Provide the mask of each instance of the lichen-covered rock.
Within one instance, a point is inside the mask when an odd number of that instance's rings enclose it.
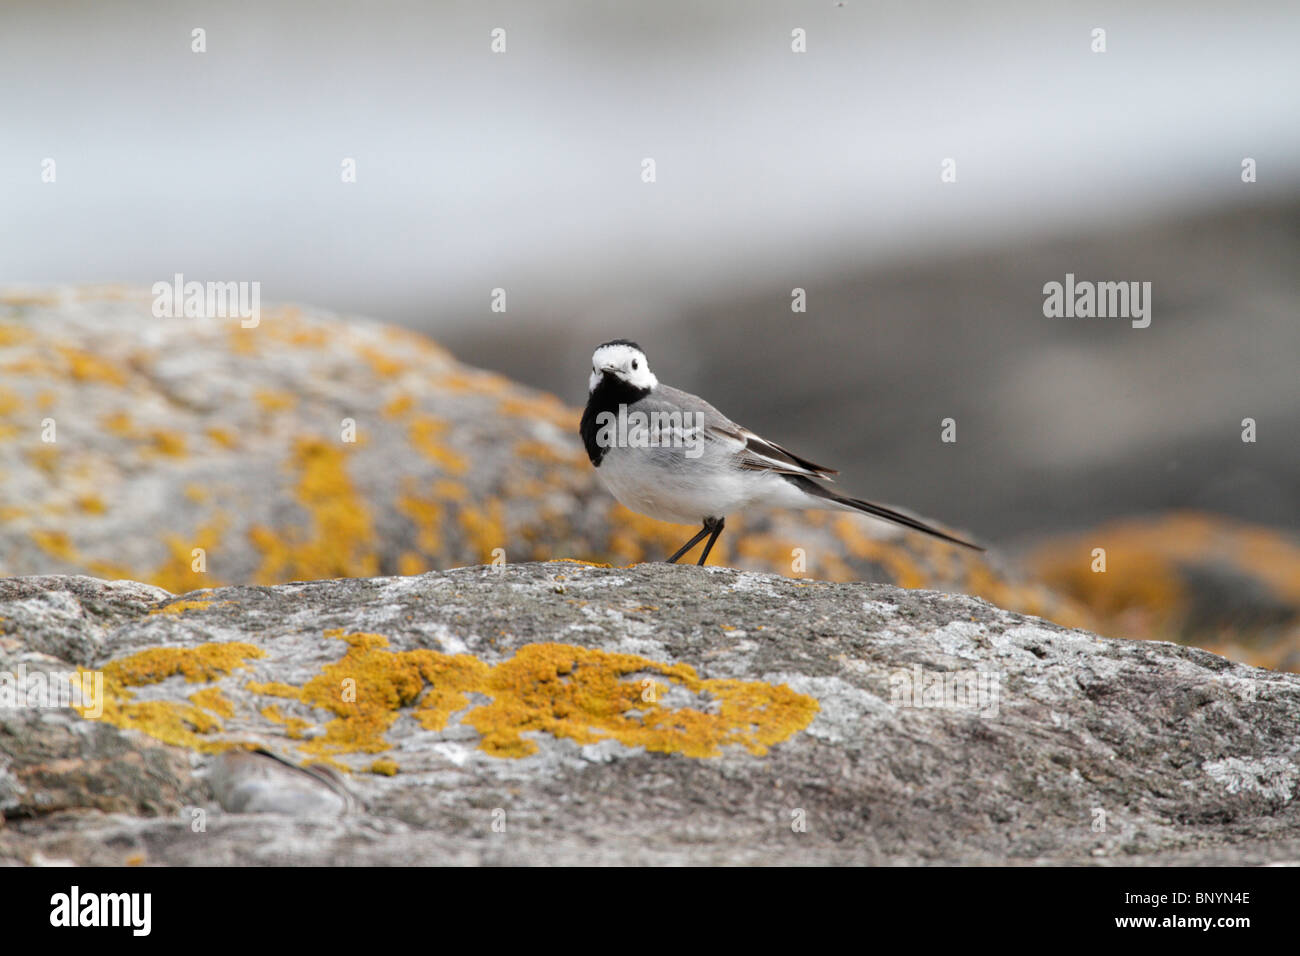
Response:
[[[621,565],[668,556],[697,529],[655,522],[622,508],[599,486],[576,434],[579,411],[554,398],[456,362],[445,350],[415,333],[367,320],[289,306],[263,309],[256,328],[244,328],[238,319],[154,318],[150,293],[140,289],[98,287],[0,293],[0,574],[82,573],[148,582],[178,593],[223,584],[273,584],[293,580],[413,573],[489,561],[496,556],[512,561],[571,557]],[[1088,624],[1087,614],[1001,562],[863,517],[845,514],[756,512],[732,517],[711,559],[713,563],[830,580],[869,580],[976,593],[1005,606],[1072,624]]]
[[[1027,567],[1048,586],[1088,609],[1102,634],[1137,638],[1161,637],[1199,646],[1244,662],[1275,669],[1300,671],[1300,535],[1202,513],[1172,513],[1110,522],[1082,533],[1057,537],[1034,550],[1027,558]]]
[[[1300,859],[1300,680],[1171,644],[1110,640],[1022,616],[964,596],[886,586],[799,581],[770,574],[661,564],[615,569],[559,562],[470,568],[412,576],[221,588],[178,596],[130,583],[67,577],[0,579],[0,672],[100,677],[99,692],[73,706],[0,709],[0,862],[219,864],[1106,862],[1250,862]]]

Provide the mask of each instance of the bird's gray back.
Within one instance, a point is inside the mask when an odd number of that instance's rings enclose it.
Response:
[[[674,412],[690,413],[694,416],[702,416],[702,420],[696,422],[706,429],[715,428],[729,431],[739,429],[739,426],[702,398],[671,386],[661,384],[643,398],[629,407],[637,410],[649,412],[657,411],[670,414]]]

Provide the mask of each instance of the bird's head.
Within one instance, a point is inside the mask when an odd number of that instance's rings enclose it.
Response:
[[[593,352],[592,365],[593,370],[589,380],[589,393],[595,390],[605,376],[615,378],[637,390],[651,390],[659,384],[650,369],[644,352],[636,343],[622,339],[603,343]]]

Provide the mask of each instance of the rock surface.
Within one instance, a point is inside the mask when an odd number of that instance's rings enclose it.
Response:
[[[1244,863],[1300,860],[1300,677],[1251,668],[1180,645],[1103,639],[956,595],[878,585],[807,582],[756,572],[645,565],[620,570],[559,562],[469,568],[411,576],[220,588],[178,597],[148,585],[59,576],[0,579],[0,673],[63,674],[82,667],[103,675],[103,718],[89,719],[68,708],[0,708],[0,862],[121,864],[906,863]]]

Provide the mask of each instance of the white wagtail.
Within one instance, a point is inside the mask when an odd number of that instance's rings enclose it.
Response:
[[[976,550],[985,550],[893,509],[836,493],[815,479],[831,480],[836,471],[815,464],[731,421],[701,398],[660,383],[650,369],[644,352],[633,342],[621,339],[603,343],[593,354],[588,400],[579,430],[589,457],[607,488],[624,506],[659,520],[678,523],[701,521],[704,527],[667,561],[673,564],[707,535],[708,539],[698,563],[703,566],[730,513],[750,505],[800,509],[829,509],[859,511]]]

